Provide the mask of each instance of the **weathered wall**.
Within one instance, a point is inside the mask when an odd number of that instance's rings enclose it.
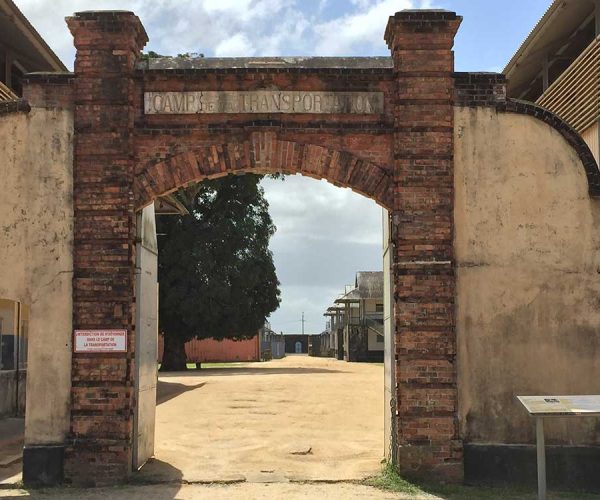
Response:
[[[457,108],[455,118],[455,242],[458,284],[457,299],[458,373],[460,434],[465,443],[533,443],[533,423],[514,397],[518,394],[598,394],[600,390],[600,242],[600,202],[590,199],[585,172],[576,153],[554,129],[530,116],[498,113],[490,108]],[[600,444],[600,429],[595,419],[553,419],[546,424],[548,442],[564,444]]]
[[[73,126],[72,113],[65,110],[47,110],[35,108],[29,113],[14,113],[0,116],[0,149],[3,153],[0,171],[3,189],[0,199],[0,210],[2,214],[0,256],[0,297],[9,298],[30,306],[29,343],[25,444],[63,443],[69,428],[72,302],[71,297],[72,261],[72,148]],[[41,400],[43,404],[30,404]]]

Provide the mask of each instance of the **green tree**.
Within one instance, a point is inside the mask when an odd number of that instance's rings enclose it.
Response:
[[[275,232],[259,177],[254,175],[225,177],[203,182],[194,187],[180,191],[176,195],[189,211],[189,215],[159,217],[157,224],[159,247],[159,326],[166,342],[160,371],[184,370],[186,366],[184,343],[194,338],[237,339],[249,338],[255,335],[270,313],[278,308],[280,301],[279,285],[271,252],[268,247],[270,238]]]

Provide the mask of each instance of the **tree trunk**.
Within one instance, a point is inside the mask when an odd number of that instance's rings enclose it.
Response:
[[[187,361],[183,339],[177,336],[172,336],[165,334],[164,337],[164,346],[163,357],[160,369],[161,372],[168,371],[184,371],[187,369],[186,362]]]

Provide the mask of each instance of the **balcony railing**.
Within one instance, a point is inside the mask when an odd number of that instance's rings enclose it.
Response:
[[[17,100],[18,98],[4,83],[0,82],[0,102],[3,102]]]
[[[577,132],[581,133],[590,127],[600,116],[600,37],[597,37],[582,53],[538,99],[537,104],[555,113],[573,127]]]

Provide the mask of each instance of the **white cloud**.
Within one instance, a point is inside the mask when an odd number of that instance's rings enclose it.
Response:
[[[375,202],[351,191],[325,182],[299,176],[286,176],[284,181],[265,178],[262,182],[277,231],[271,242],[277,273],[281,282],[282,302],[280,309],[270,317],[272,327],[277,331],[282,330],[289,333],[299,332],[301,311],[306,313],[307,331],[314,333],[322,330],[325,323],[323,312],[344,289],[345,285],[354,281],[356,271],[365,270],[374,271],[382,269],[382,210]]]
[[[218,57],[232,57],[253,56],[257,50],[252,45],[252,43],[244,33],[238,33],[219,43],[215,49],[215,55]]]
[[[317,35],[318,43],[315,51],[320,55],[351,55],[357,46],[366,44],[369,49],[379,49],[383,44],[383,37],[389,16],[400,10],[411,8],[415,7],[415,2],[408,0],[385,0],[373,3],[365,0],[356,0],[354,3],[359,7],[357,11],[318,25],[314,28]]]
[[[389,55],[383,36],[388,17],[399,10],[417,7],[431,8],[432,0],[97,0],[16,0],[19,7],[68,67],[72,67],[75,52],[71,36],[63,18],[81,10],[129,9],[139,16],[150,38],[148,49],[167,55],[189,52],[199,52],[209,56],[320,55]],[[273,218],[278,228],[271,245],[282,285],[283,299],[281,309],[272,315],[272,325],[275,330],[299,331],[302,310],[307,315],[307,331],[320,331],[324,323],[323,311],[348,283],[353,282],[356,270],[381,270],[381,209],[373,202],[353,192],[311,179],[295,176],[283,182],[266,179],[264,183]]]
[[[137,13],[151,38],[148,49],[167,55],[189,52],[200,52],[208,55],[237,55],[242,56],[267,55],[387,55],[387,49],[382,39],[388,16],[401,9],[422,6],[430,6],[432,0],[354,0],[350,2],[326,0],[191,0],[17,0],[17,4],[40,33],[68,67],[72,68],[74,53],[72,39],[64,21],[65,17],[82,10],[127,9]]]

